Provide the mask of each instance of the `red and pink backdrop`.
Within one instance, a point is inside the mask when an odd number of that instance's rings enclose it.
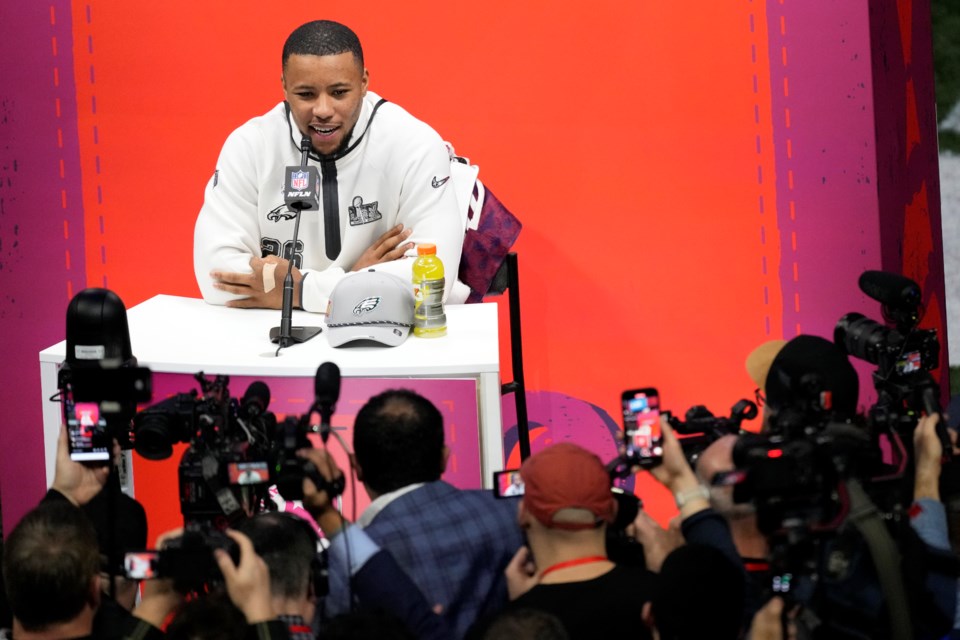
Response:
[[[520,3],[497,0],[482,3],[388,2],[319,9],[245,1],[118,3],[96,0],[7,3],[0,31],[0,289],[4,363],[0,441],[0,485],[6,529],[41,497],[44,481],[37,351],[64,338],[64,311],[70,297],[85,286],[108,286],[132,306],[158,293],[198,296],[191,268],[192,227],[221,144],[231,130],[280,101],[280,49],[287,34],[300,23],[323,16],[352,25],[363,41],[373,89],[429,123],[481,168],[481,177],[525,223],[519,242],[526,368],[535,449],[560,439],[585,443],[606,459],[613,456],[619,392],[627,387],[657,385],[666,407],[680,412],[697,403],[721,412],[753,391],[742,361],[758,342],[801,332],[830,336],[836,319],[850,310],[878,317],[878,307],[857,291],[856,276],[868,267],[902,271],[922,283],[929,309],[925,324],[945,331],[941,240],[928,0],[756,0],[669,2]],[[671,502],[643,479],[637,484],[657,518],[668,516]],[[504,415],[508,456],[516,459],[513,410],[507,403]],[[176,516],[165,512],[150,521],[154,533]],[[503,313],[503,361],[509,362]]]

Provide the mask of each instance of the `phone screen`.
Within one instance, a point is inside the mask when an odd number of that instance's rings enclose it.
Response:
[[[151,579],[157,577],[158,551],[138,551],[136,552],[127,552],[124,557],[124,572],[126,577],[130,579],[137,580]]]
[[[75,461],[105,461],[110,459],[110,441],[106,431],[106,420],[101,414],[99,404],[92,402],[78,402],[66,401],[65,408],[71,459]]]
[[[494,473],[494,489],[496,497],[501,498],[515,497],[524,495],[525,487],[521,476],[519,470],[506,470]]]
[[[230,484],[244,486],[265,483],[269,481],[269,473],[267,461],[252,461],[250,462],[231,462],[227,464],[228,477]]]
[[[655,388],[645,388],[625,391],[622,396],[623,420],[627,453],[628,457],[650,461],[662,459],[662,432],[660,422],[660,411],[659,396]]]

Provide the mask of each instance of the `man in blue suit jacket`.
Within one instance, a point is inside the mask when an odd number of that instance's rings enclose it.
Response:
[[[503,570],[523,542],[517,522],[516,501],[495,499],[490,491],[460,490],[441,480],[449,452],[444,443],[443,419],[439,411],[428,400],[409,390],[390,390],[372,398],[358,413],[354,427],[355,470],[373,501],[357,521],[371,539],[393,556],[460,638],[476,620],[498,611],[508,601]],[[341,613],[349,608],[349,588],[334,594],[334,586],[342,583],[343,576],[331,575],[331,595],[327,603],[327,614]]]

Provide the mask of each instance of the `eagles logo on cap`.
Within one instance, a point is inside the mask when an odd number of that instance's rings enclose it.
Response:
[[[410,283],[390,274],[378,272],[373,269],[344,277],[335,287],[330,296],[326,319],[328,340],[331,346],[340,347],[350,343],[372,342],[388,346],[397,346],[405,341],[413,325],[414,307],[414,297]]]

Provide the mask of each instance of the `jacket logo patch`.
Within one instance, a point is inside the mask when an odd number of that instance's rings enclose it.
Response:
[[[278,222],[282,220],[293,220],[296,216],[295,212],[290,211],[285,204],[282,204],[268,212],[267,217],[268,221]]]
[[[382,298],[378,296],[373,296],[362,299],[354,308],[353,311],[353,315],[359,316],[366,312],[370,312],[377,308]]]
[[[356,196],[352,200],[352,205],[348,207],[349,217],[349,225],[356,226],[366,224],[380,220],[383,216],[378,210],[378,200],[368,204],[363,203],[362,197]]]

